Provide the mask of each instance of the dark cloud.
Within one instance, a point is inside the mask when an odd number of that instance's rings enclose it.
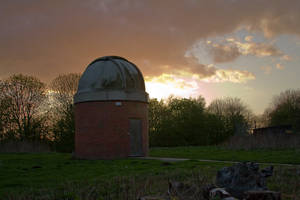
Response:
[[[250,55],[260,57],[265,57],[269,56],[280,57],[280,59],[285,60],[291,59],[290,58],[290,57],[282,52],[275,46],[271,44],[265,43],[245,42],[245,43],[237,41],[233,39],[229,39],[229,41],[225,41],[225,42],[220,44],[218,43],[214,43],[210,42],[206,44],[206,48],[208,49],[209,54],[212,58],[215,63],[231,62],[238,58],[239,56],[244,55]]]
[[[209,51],[209,52],[212,56],[215,63],[229,62],[233,61],[241,55],[242,55],[239,50],[237,46],[233,45],[225,45],[217,44],[213,46],[210,46]]]
[[[101,1],[95,0],[42,0],[38,1],[34,0],[21,1],[17,0],[1,0],[0,5],[0,72],[2,77],[18,72],[36,75],[47,81],[61,73],[82,72],[88,63],[97,57],[107,55],[118,55],[123,56],[136,63],[141,69],[144,74],[149,76],[158,75],[164,72],[170,73],[186,69],[204,77],[213,74],[216,70],[205,65],[197,64],[190,65],[189,61],[184,55],[186,50],[199,39],[229,33],[244,25],[250,30],[260,30],[270,37],[281,33],[300,34],[300,0],[275,0],[271,2],[267,0],[237,1],[219,0],[189,0],[185,1],[173,0],[160,1],[128,0],[105,0]],[[222,60],[235,57],[232,55]]]

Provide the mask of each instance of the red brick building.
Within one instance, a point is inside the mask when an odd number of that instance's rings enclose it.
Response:
[[[75,109],[75,156],[79,158],[88,159],[105,159],[124,158],[130,156],[146,156],[148,153],[148,95],[145,91],[145,86],[143,77],[141,72],[134,64],[123,58],[115,56],[110,56],[97,59],[88,65],[79,82],[78,90],[74,97]]]

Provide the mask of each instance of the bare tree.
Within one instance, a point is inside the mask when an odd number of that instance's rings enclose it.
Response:
[[[218,115],[233,117],[236,116],[242,116],[246,118],[248,118],[249,115],[250,117],[251,112],[247,105],[246,105],[238,98],[227,97],[227,98],[220,99],[216,99],[212,101],[208,108],[209,112],[211,112]]]
[[[2,130],[5,133],[13,133],[16,138],[23,139],[32,139],[41,137],[37,127],[40,127],[40,123],[38,117],[38,109],[45,97],[45,84],[36,78],[35,77],[18,74],[19,75],[14,75],[3,81],[1,81],[0,88],[1,91],[0,94],[1,116],[6,123]]]
[[[74,114],[73,97],[76,92],[78,87],[78,84],[81,74],[72,73],[71,74],[61,75],[56,78],[51,82],[49,86],[49,90],[52,95],[52,104],[54,105],[53,130],[54,138],[56,146],[56,150],[66,152],[71,152],[74,147],[74,137],[75,129]]]
[[[235,132],[237,131],[237,127],[240,126],[249,127],[251,122],[252,122],[253,117],[253,113],[252,112],[247,105],[242,102],[241,99],[237,98],[227,97],[228,98],[217,99],[213,100],[209,106],[208,107],[208,112],[212,113],[218,116],[224,120],[226,122],[228,129],[233,129],[231,130]]]
[[[66,112],[68,112],[69,107],[73,104],[73,97],[77,90],[78,86],[79,80],[81,76],[79,73],[72,73],[68,74],[60,75],[53,80],[51,82],[49,86],[49,90],[52,95],[53,99],[54,97],[54,102],[53,102],[57,108],[61,111]]]

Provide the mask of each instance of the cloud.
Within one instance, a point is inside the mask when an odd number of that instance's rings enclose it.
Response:
[[[215,63],[219,63],[228,62],[232,61],[239,57],[241,54],[239,51],[238,47],[233,45],[225,45],[219,44],[215,44],[211,46],[210,45],[209,51],[213,58],[213,60]]]
[[[186,57],[187,61],[187,65],[185,67],[181,67],[179,71],[181,75],[182,74],[186,74],[184,73],[190,74],[188,73],[196,75],[200,78],[210,77],[211,76],[215,74],[217,69],[214,65],[210,64],[203,64],[199,63],[199,62],[195,57],[191,56],[192,57]]]
[[[288,55],[284,55],[279,59],[286,61],[291,61],[293,59]]]
[[[252,23],[248,25],[248,30],[259,30],[263,32],[266,37],[273,37],[277,35],[284,34],[294,34],[299,35],[300,28],[300,24],[299,20],[300,14],[295,12],[299,9],[300,5],[299,1],[287,1],[276,0],[271,2],[273,5],[270,4],[264,13],[261,13],[262,15],[260,19],[256,23]],[[264,4],[266,6],[266,1],[262,1],[260,5]],[[252,3],[258,3],[257,1]]]
[[[243,39],[246,40],[244,41],[251,42],[253,38],[253,36],[249,36],[251,35],[247,36]]]
[[[227,38],[226,41],[230,42],[234,42],[235,40],[235,38]]]
[[[187,81],[182,78],[182,77],[174,75],[175,74],[162,74],[162,75],[154,77],[145,77],[145,81],[148,82],[164,83],[165,84],[172,83],[176,88],[185,89],[194,88],[195,86],[195,82]]]
[[[256,78],[254,74],[250,72],[241,70],[224,69],[220,69],[216,71],[216,74],[208,78],[204,79],[203,80],[203,81],[208,82],[227,82],[240,83],[244,83],[250,80],[254,80]]]
[[[183,77],[174,75],[172,74],[162,74],[162,75],[154,77],[145,77],[146,89],[148,93],[149,93],[151,98],[156,98],[161,99],[169,97],[171,95],[183,97],[187,98],[192,96],[194,97],[199,96],[198,90],[199,88],[197,81],[196,81],[192,79],[184,79]]]
[[[207,49],[208,54],[212,57],[212,60],[216,63],[231,62],[235,60],[239,57],[243,55],[245,56],[250,55],[258,57],[269,57],[267,56],[279,57],[283,60],[290,60],[289,56],[285,55],[275,46],[271,44],[267,43],[259,43],[251,42],[251,39],[247,38],[248,42],[241,42],[233,38],[229,38],[224,41],[216,42],[209,41],[205,43],[199,42],[198,43],[204,44],[204,48]],[[193,55],[197,54],[197,48],[203,48],[203,46],[195,44],[191,49],[189,53]]]
[[[277,62],[276,67],[277,69],[282,70],[285,68],[282,64],[278,63]]]
[[[235,83],[244,83],[250,80],[254,80],[256,78],[254,74],[248,71],[244,70],[221,69],[212,64],[204,65],[206,64],[199,64],[194,57],[188,57],[189,63],[187,67],[184,67],[184,70],[180,70],[181,68],[176,69],[171,72],[167,73],[168,69],[164,71],[166,72],[158,76],[146,76],[145,78],[146,82],[150,82],[169,83],[169,82],[176,83],[176,87],[182,88],[192,86],[184,79],[190,79],[214,83],[232,82]]]
[[[261,68],[264,72],[264,73],[269,75],[271,73],[272,69],[272,67],[270,66],[262,66]]]
[[[146,76],[158,76],[164,73],[181,72],[193,72],[204,78],[214,76],[217,69],[200,64],[190,64],[189,59],[184,56],[187,49],[199,40],[231,33],[242,27],[246,27],[250,31],[262,31],[267,37],[271,37],[282,34],[291,34],[300,35],[300,0],[275,0],[270,4],[269,0],[236,1],[220,0],[191,0],[185,1],[173,0],[157,1],[135,0],[105,0],[101,1],[95,0],[47,0],[41,1],[29,0],[25,1],[13,0],[1,1],[0,12],[0,25],[1,29],[0,36],[0,72],[3,76],[15,73],[23,73],[36,75],[47,81],[62,73],[82,72],[91,61],[100,56],[111,55],[117,55],[125,57],[136,64]],[[229,51],[219,48],[213,50],[216,62],[226,62],[231,59],[235,59],[237,55],[236,47],[232,46]],[[247,52],[256,56],[278,55],[282,53],[271,47],[262,44],[251,47]]]
[[[211,76],[215,74],[217,69],[215,66],[211,65],[201,64],[195,57],[191,56],[187,56],[181,63],[175,63],[172,65],[153,65],[152,63],[148,63],[148,67],[144,68],[143,72],[148,78],[155,77],[159,76],[163,74],[169,74],[185,76],[192,76],[194,75],[200,78],[210,77]]]
[[[241,54],[246,55],[251,55],[259,57],[274,56],[283,56],[283,53],[276,47],[271,44],[263,43],[245,42],[247,43],[236,42],[237,47],[240,49]]]

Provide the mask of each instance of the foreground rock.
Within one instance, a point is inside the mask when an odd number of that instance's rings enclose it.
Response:
[[[251,162],[246,163],[237,163],[230,167],[225,167],[218,171],[216,179],[216,183],[217,187],[223,188],[233,196],[237,198],[241,198],[245,197],[245,191],[264,191],[268,190],[266,183],[266,178],[273,175],[273,166],[260,170],[259,169],[259,165]]]
[[[271,166],[261,170],[259,170],[259,165],[251,162],[245,163],[237,163],[230,167],[225,167],[217,172],[216,181],[216,185],[208,185],[205,187],[200,187],[196,185],[192,184],[187,184],[179,182],[173,181],[169,181],[169,188],[164,197],[149,197],[151,196],[142,197],[138,200],[174,200],[172,199],[181,200],[191,200],[204,199],[211,200],[215,199],[226,200],[237,200],[241,199],[246,200],[263,200],[267,199],[274,200],[280,200],[281,196],[280,192],[269,191],[266,185],[266,178],[273,175],[273,166]]]

